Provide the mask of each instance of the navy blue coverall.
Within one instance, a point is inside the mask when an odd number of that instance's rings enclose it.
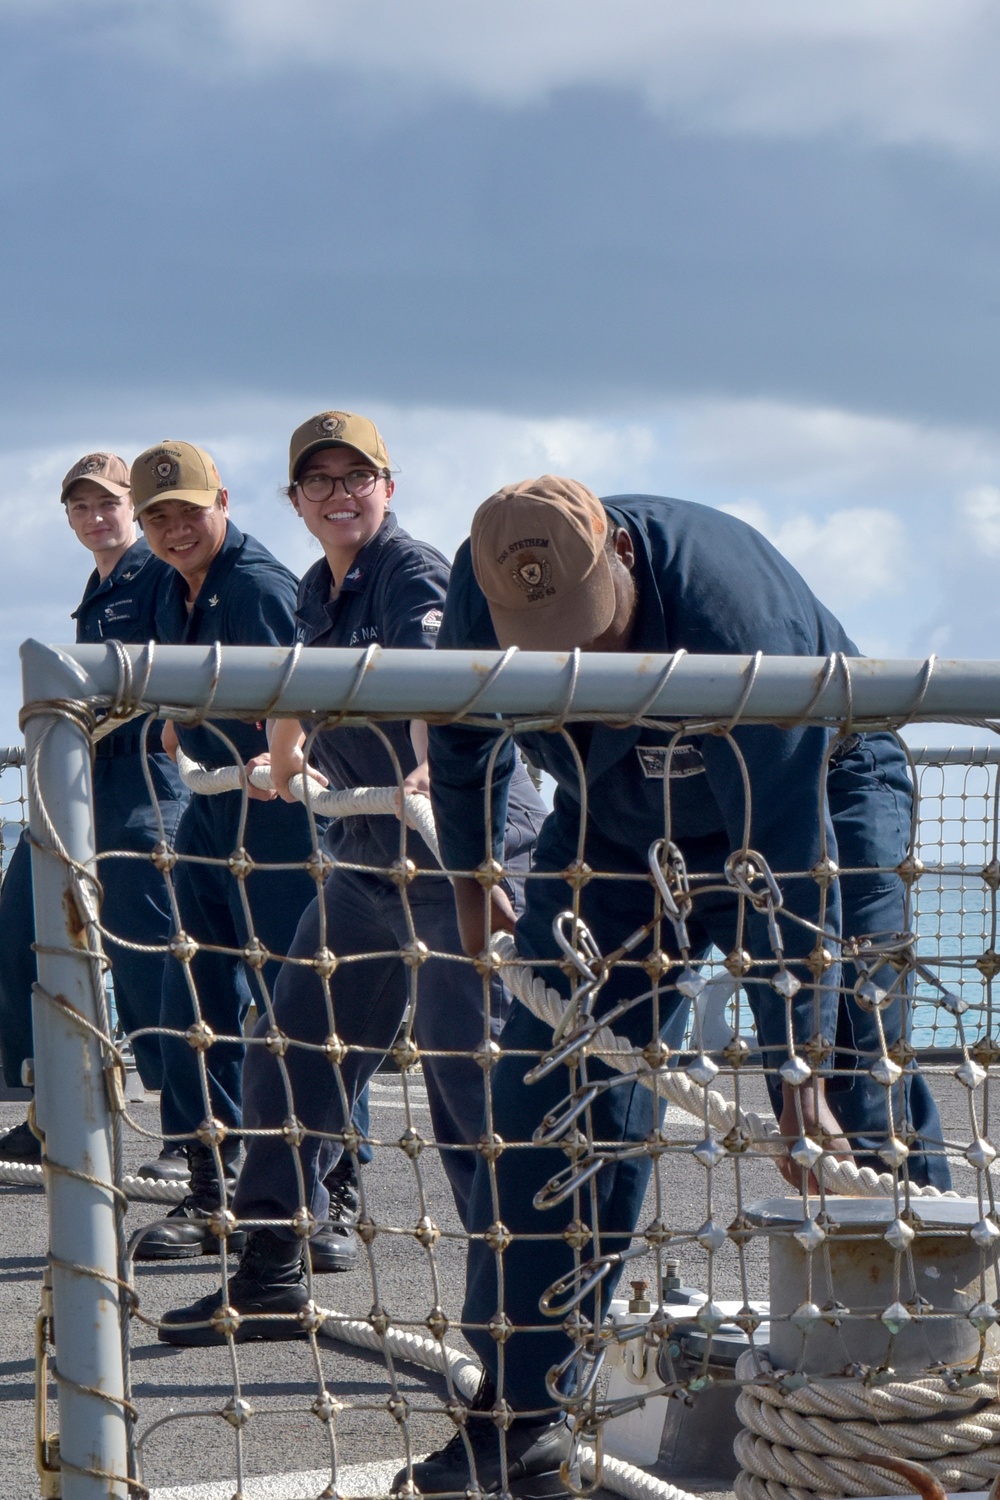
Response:
[[[238,880],[226,865],[241,843],[256,866],[305,863],[312,848],[306,808],[277,801],[248,800],[242,836],[243,797],[238,791],[192,797],[178,829],[175,848],[182,857],[172,875],[182,930],[199,943],[238,951],[227,953],[199,949],[190,965],[202,1018],[219,1038],[205,1053],[211,1114],[233,1130],[241,1124],[242,1029],[252,991],[262,1014],[266,1011],[261,985],[272,986],[303,911],[316,890],[307,870],[254,868],[244,881],[254,933],[271,956],[260,971],[247,971],[239,954],[250,938]],[[187,584],[175,571],[163,596],[157,616],[158,639],[170,644],[291,645],[295,634],[296,578],[263,545],[231,524],[190,612],[186,607]],[[164,1136],[191,1136],[206,1116],[196,1051],[182,1037],[161,1036],[165,1076],[161,1093],[161,1123]],[[224,733],[245,763],[267,750],[265,724],[219,719],[199,726],[176,725],[180,746],[191,759],[210,768],[235,764],[233,752],[214,730]],[[160,1025],[182,1034],[198,1019],[182,962],[171,960],[165,966]],[[191,858],[216,860],[216,864],[191,863]]]
[[[349,1053],[339,1067],[350,1109],[396,1037],[409,997],[408,971],[398,955],[413,933],[433,954],[418,970],[413,1034],[421,1052],[434,1133],[464,1223],[484,1110],[483,1071],[469,1054],[498,1028],[505,993],[495,986],[486,1015],[483,981],[461,954],[451,888],[430,850],[412,829],[405,834],[407,856],[423,871],[407,888],[406,900],[384,870],[401,857],[401,822],[394,816],[349,817],[333,825],[327,844],[339,863],[324,885],[322,914],[318,898],[305,911],[291,950],[294,957],[312,957],[324,943],[340,960],[330,982],[330,1015],[321,979],[311,967],[286,964],[274,990],[277,1025],[292,1039],[321,1045],[334,1029],[343,1042],[369,1050]],[[447,585],[448,563],[435,549],[408,536],[391,513],[360,553],[333,601],[327,560],[315,563],[299,585],[299,637],[309,647],[368,645],[420,650],[434,648]],[[417,765],[407,720],[380,723],[392,753],[370,727],[343,726],[317,734],[310,757],[335,788],[398,785]],[[278,1138],[251,1138],[233,1209],[240,1219],[289,1219],[302,1202],[293,1150]],[[336,1136],[344,1131],[344,1100],[327,1056],[291,1045],[283,1057],[292,1083],[296,1114],[309,1131]],[[546,811],[522,764],[513,771],[507,821],[501,840],[508,868],[524,870]],[[288,1113],[277,1061],[261,1046],[249,1049],[244,1074],[246,1127],[277,1128]],[[321,1222],[329,1207],[323,1180],[342,1153],[340,1143],[311,1134],[299,1149],[308,1206]]]
[[[797,655],[859,654],[837,621],[769,542],[744,523],[711,508],[655,496],[615,496],[603,502],[614,524],[627,527],[635,549],[636,617],[629,652]],[[650,844],[664,835],[665,730],[592,725],[570,728],[585,765],[589,803],[585,859],[595,871],[635,872],[635,881],[591,881],[581,891],[581,914],[605,955],[655,915],[647,861]],[[843,877],[830,888],[826,929],[848,935],[897,933],[904,927],[904,888],[894,869],[906,852],[912,804],[905,757],[890,734],[863,734],[837,748],[827,784],[828,854],[843,867],[882,867],[891,873]],[[752,800],[749,843],[776,872],[809,872],[820,858],[819,792],[830,735],[825,729],[757,726],[733,731],[749,772]],[[820,1032],[840,1046],[826,1093],[859,1162],[885,1169],[875,1152],[886,1142],[886,1091],[866,1073],[880,1053],[873,1016],[838,995],[841,969],[835,964],[816,988],[801,965],[802,988],[790,1006],[797,1044]],[[573,1213],[573,1199],[541,1212],[532,1207],[535,1193],[568,1164],[562,1151],[513,1145],[496,1162],[501,1221],[516,1235],[552,1238],[516,1240],[504,1254],[504,1309],[514,1325],[544,1325],[538,1299],[574,1262],[561,1233]],[[692,874],[720,872],[728,855],[744,845],[744,792],[738,761],[724,736],[690,736],[670,780],[671,834]],[[450,868],[473,869],[483,859],[481,810],[487,757],[495,739],[487,733],[455,726],[430,729],[430,782],[443,854]],[[530,1143],[534,1129],[571,1091],[569,1072],[561,1067],[530,1087],[523,1082],[531,1057],[552,1047],[552,1031],[515,1001],[501,1039],[503,1055],[491,1078],[496,1131],[507,1143]],[[560,733],[521,735],[530,757],[556,779],[555,805],[538,841],[532,872],[561,872],[575,859],[581,805],[575,763]],[[600,1241],[581,1250],[582,1259],[626,1248],[635,1226],[651,1168],[645,1153],[608,1162],[594,1186]],[[517,1333],[505,1344],[504,1397],[521,1412],[550,1406],[545,1373],[571,1353],[570,1342],[555,1318],[543,1331]],[[496,636],[465,542],[455,558],[438,648],[496,648]],[[491,1373],[497,1372],[497,1344],[483,1328],[499,1307],[495,1254],[481,1240],[470,1242],[464,1321],[466,1335]],[[644,1087],[626,1082],[599,1095],[590,1109],[593,1139],[611,1143],[643,1140],[655,1126],[654,1099]],[[517,923],[516,948],[527,959],[558,957],[551,923],[573,900],[568,882],[529,880],[525,913]],[[692,958],[736,947],[736,897],[696,894],[689,926]],[[785,1007],[765,974],[747,987],[766,1064],[772,1070],[786,1058]],[[904,1118],[940,1151],[941,1123],[924,1077],[912,1072],[894,1093],[896,1131]],[[687,1008],[668,974],[658,999],[662,1037],[674,1047],[682,1041]],[[786,911],[817,922],[821,889],[812,876],[782,880]],[[643,970],[616,967],[598,997],[597,1013],[650,987]],[[648,1000],[614,1021],[614,1030],[644,1047],[652,1038],[652,1004]],[[907,1163],[915,1181],[948,1186],[947,1163],[916,1144]],[[472,1228],[483,1232],[495,1218],[487,1163],[481,1161],[473,1191]],[[764,916],[751,912],[742,944],[756,959],[773,959]],[[779,917],[788,960],[802,959],[815,944],[815,933]],[[510,743],[497,759],[493,819],[503,817],[503,784],[516,752]],[[610,1275],[582,1310],[599,1322],[617,1278]],[[890,1046],[903,1030],[901,1001],[881,1013]],[[568,994],[566,977],[546,965],[546,982]],[[768,1080],[776,1113],[781,1105],[780,1079]],[[592,1059],[588,1078],[614,1076]],[[664,920],[660,938],[669,950],[674,933]],[[844,965],[844,984],[853,985],[853,970]],[[589,1214],[589,1188],[578,1195]]]
[[[0,1035],[5,1081],[11,1086],[20,1086],[22,1062],[33,1052],[31,993],[36,977],[30,848],[23,836],[15,847],[0,895]],[[112,731],[96,744],[93,777],[97,851],[122,850],[149,854],[161,836],[143,772],[139,720]],[[130,547],[104,581],[95,568],[75,614],[77,643],[97,643],[111,639],[141,645],[156,637],[155,618],[157,603],[172,570],[152,555],[142,538]],[[103,887],[102,922],[108,931],[135,943],[164,946],[172,925],[163,877],[150,861],[100,858],[97,870]],[[125,1032],[157,1026],[165,953],[141,953],[120,945],[106,939],[113,976],[116,1009]],[[172,840],[188,796],[172,760],[160,748],[159,729],[153,724],[147,738],[150,772],[167,841]],[[146,1088],[159,1089],[162,1071],[159,1038],[154,1034],[134,1038],[133,1047],[137,1067]]]

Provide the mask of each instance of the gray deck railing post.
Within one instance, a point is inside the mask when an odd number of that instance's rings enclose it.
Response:
[[[88,951],[88,933],[71,864],[93,871],[95,855],[90,745],[84,727],[57,706],[80,697],[80,676],[65,658],[34,642],[21,648],[25,704],[38,706],[25,723],[39,988],[33,1005],[36,1118],[44,1134],[58,1390],[59,1440],[63,1500],[106,1500],[127,1495],[127,1446],[118,1259],[112,1179],[112,1126],[102,1045],[85,1023],[100,1025],[99,971]],[[51,852],[53,829],[66,857]],[[37,778],[30,773],[34,756],[39,757]]]

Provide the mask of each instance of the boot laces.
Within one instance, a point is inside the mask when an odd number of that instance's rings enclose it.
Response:
[[[303,1276],[300,1245],[295,1242],[282,1240],[266,1228],[249,1233],[234,1280],[239,1285],[251,1284],[270,1285],[292,1285],[301,1280]]]
[[[261,1279],[261,1273],[267,1264],[267,1258],[263,1247],[255,1234],[251,1233],[248,1237],[245,1248],[241,1257],[237,1273],[237,1277],[243,1280],[256,1282]]]
[[[353,1223],[359,1215],[360,1205],[358,1189],[352,1161],[349,1157],[342,1157],[341,1160],[325,1180],[330,1199],[329,1212],[329,1220]],[[342,1166],[346,1160],[346,1167]]]
[[[190,1175],[190,1199],[196,1206],[210,1211],[231,1197],[233,1184],[226,1169],[228,1164],[223,1160],[224,1175],[221,1183],[212,1150],[202,1147],[189,1151]]]

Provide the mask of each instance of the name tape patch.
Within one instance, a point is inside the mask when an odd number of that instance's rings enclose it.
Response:
[[[680,779],[703,773],[705,768],[703,759],[696,747],[689,745],[678,745],[670,757],[670,779]],[[637,745],[635,749],[644,777],[648,779],[664,779],[669,751],[666,746]]]

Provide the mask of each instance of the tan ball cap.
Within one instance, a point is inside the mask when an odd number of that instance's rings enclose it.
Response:
[[[154,503],[163,500],[179,500],[209,509],[214,504],[222,483],[214,461],[206,451],[194,445],[179,441],[165,440],[158,445],[145,451],[136,458],[132,466],[132,490],[135,515],[139,516]]]
[[[344,411],[327,411],[310,418],[296,429],[290,441],[289,462],[289,483],[294,485],[300,465],[311,453],[334,446],[351,447],[370,460],[378,469],[389,470],[390,463],[381,435],[373,422],[362,416]]]
[[[69,491],[76,482],[84,480],[97,484],[112,496],[121,497],[129,495],[130,483],[129,466],[116,454],[105,452],[96,452],[84,456],[73,465],[62,481],[60,499],[65,504]]]
[[[580,483],[546,474],[502,489],[480,505],[472,521],[471,546],[474,574],[486,597],[499,644],[529,650],[570,650],[590,643],[608,629],[615,615],[616,599],[613,577],[605,549],[609,523],[602,502]]]

